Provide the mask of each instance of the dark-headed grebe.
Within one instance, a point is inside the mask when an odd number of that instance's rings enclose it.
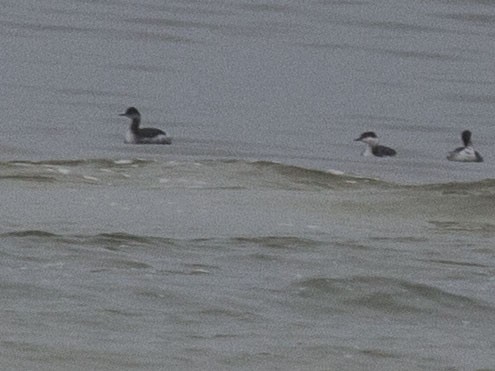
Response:
[[[378,138],[374,132],[369,131],[361,134],[359,138],[355,139],[355,141],[362,141],[368,145],[361,155],[366,156],[373,155],[378,157],[391,156],[395,156],[396,152],[394,149],[384,146],[377,144],[379,143]]]
[[[171,138],[167,136],[165,132],[159,129],[153,128],[140,128],[141,115],[138,110],[134,107],[129,107],[126,112],[119,115],[130,118],[132,121],[129,129],[126,134],[125,143],[134,144],[171,144]]]
[[[475,151],[472,145],[471,138],[471,131],[468,130],[464,130],[461,135],[462,140],[465,147],[459,147],[454,150],[448,154],[447,159],[451,161],[468,162],[483,162],[483,159],[479,153]]]

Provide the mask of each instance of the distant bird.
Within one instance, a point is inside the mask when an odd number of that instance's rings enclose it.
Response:
[[[153,128],[140,128],[141,115],[138,110],[134,107],[129,107],[124,114],[119,114],[119,116],[124,116],[130,118],[132,121],[129,129],[126,134],[125,143],[134,144],[171,144],[172,141],[171,138],[167,136],[165,132],[159,129]]]
[[[475,151],[472,145],[471,138],[471,131],[467,130],[464,130],[461,135],[462,140],[465,147],[459,147],[452,151],[448,153],[447,159],[451,161],[466,162],[483,162],[483,159],[479,153]]]
[[[360,141],[366,143],[367,145],[366,149],[363,151],[362,155],[365,156],[373,155],[378,157],[391,156],[395,156],[396,152],[394,149],[384,146],[377,144],[379,143],[377,135],[373,132],[369,131],[361,134],[360,137],[355,139],[355,141]]]

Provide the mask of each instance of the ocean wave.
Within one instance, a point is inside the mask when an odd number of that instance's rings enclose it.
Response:
[[[278,209],[278,202],[283,202],[284,209],[297,214],[302,213],[344,224],[369,225],[378,223],[380,230],[396,231],[404,230],[407,225],[412,229],[425,228],[429,233],[437,235],[448,233],[490,236],[494,235],[493,210],[495,206],[495,179],[466,183],[456,183],[413,185],[403,185],[337,172],[264,161],[228,160],[176,161],[130,159],[95,159],[82,160],[0,163],[0,183],[4,188],[4,194],[15,192],[30,192],[34,188],[44,198],[44,191],[54,191],[67,197],[75,188],[82,194],[89,194],[96,200],[110,193],[126,195],[147,192],[163,200],[168,191],[174,191],[165,207],[180,208],[183,197],[196,196],[204,207],[209,207],[211,192],[220,200],[233,200],[240,196],[264,215],[274,215]],[[100,241],[110,248],[119,249],[119,243],[140,243],[144,241],[126,241],[126,236],[99,236]],[[304,245],[305,241],[266,239],[254,242],[273,247],[282,247]],[[126,198],[115,200],[107,197],[108,206],[112,209],[131,207],[133,201]],[[327,229],[324,222],[307,222],[307,229],[314,227]],[[275,201],[259,203],[262,199]],[[254,243],[245,239],[244,244]],[[51,200],[47,199],[47,204],[51,206]]]
[[[40,230],[19,230],[0,233],[0,239],[36,240],[39,244],[45,242],[49,244],[54,242],[63,243],[69,245],[101,247],[108,250],[117,250],[123,247],[140,246],[140,247],[163,246],[171,246],[176,244],[176,240],[162,237],[152,236],[144,236],[125,233],[121,232],[107,233],[100,233],[93,235],[69,234],[61,234]]]
[[[299,191],[346,191],[369,189],[384,191],[403,191],[409,194],[413,192],[436,195],[457,196],[491,196],[495,194],[495,179],[488,179],[470,182],[455,182],[415,185],[403,185],[372,178],[349,174],[344,171],[316,169],[269,161],[254,161],[225,159],[194,161],[165,161],[134,158],[135,159],[89,159],[0,162],[0,182],[29,183],[33,184],[42,183],[46,186],[56,186],[65,184],[86,186],[97,185],[121,185],[160,188],[184,188],[230,190],[257,189],[265,189]]]
[[[357,175],[347,174],[342,171],[334,170],[323,170],[303,167],[299,166],[267,161],[255,161],[253,162],[243,162],[246,164],[260,171],[261,174],[270,176],[277,175],[277,180],[281,183],[281,187],[285,184],[290,184],[304,188],[309,186],[313,189],[336,189],[357,187],[362,185],[379,186],[385,187],[395,185],[377,179],[358,176]]]
[[[61,237],[58,235],[50,232],[39,230],[18,230],[20,231],[15,231],[0,233],[0,238],[5,237],[9,237],[28,238],[32,237],[37,238],[56,238]]]
[[[96,158],[94,159],[79,159],[57,160],[26,161],[28,160],[16,161],[0,162],[0,170],[3,167],[34,166],[66,166],[70,167],[85,166],[96,166],[115,167],[128,166],[143,165],[156,162],[152,160],[138,159],[100,159]]]
[[[320,246],[322,242],[311,239],[298,237],[294,236],[262,236],[260,237],[238,237],[232,238],[232,241],[237,244],[244,245],[251,245],[262,246],[267,248],[278,249],[284,249],[303,248],[307,249],[316,247]]]
[[[470,220],[455,221],[451,220],[444,221],[434,220],[430,220],[429,222],[432,227],[436,232],[443,233],[450,233],[454,232],[486,234],[491,235],[495,234],[495,224],[486,222],[477,222]]]
[[[469,182],[453,182],[439,183],[420,185],[413,186],[409,186],[405,185],[404,188],[414,189],[418,189],[426,191],[440,192],[445,195],[478,195],[489,194],[491,195],[495,193],[495,179],[486,179],[482,180]]]
[[[126,180],[132,176],[128,172],[138,173],[148,166],[155,163],[154,161],[139,159],[77,159],[73,160],[20,161],[0,162],[0,182],[34,184],[41,183],[56,186],[66,184],[76,185],[97,184],[115,184],[122,180]]]
[[[495,310],[490,304],[469,296],[453,293],[441,288],[422,283],[414,282],[404,279],[375,276],[353,276],[344,278],[325,278],[319,277],[303,279],[291,286],[304,301],[311,300],[327,303],[328,307],[337,307],[343,310],[382,312],[388,314],[404,314],[421,313],[430,315],[455,315],[457,311],[464,314],[465,308],[469,308],[473,312],[495,312]]]
[[[21,161],[0,162],[0,181],[63,184],[100,184],[117,185],[124,181],[127,185],[147,183],[165,188],[176,187],[215,189],[242,189],[263,188],[291,190],[351,189],[369,185],[386,187],[387,183],[374,179],[361,177],[333,170],[328,171],[266,161],[227,160],[179,161],[161,161],[138,159],[76,159],[71,160]]]

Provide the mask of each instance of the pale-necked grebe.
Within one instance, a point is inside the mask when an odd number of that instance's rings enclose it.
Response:
[[[475,151],[472,145],[471,138],[471,131],[468,130],[464,130],[461,135],[462,140],[465,147],[459,147],[454,150],[448,154],[447,159],[451,161],[468,162],[483,162],[483,159],[479,153]]]
[[[132,121],[129,129],[126,134],[125,143],[136,144],[171,144],[171,138],[167,136],[165,132],[159,129],[153,128],[141,128],[139,127],[141,119],[141,116],[138,110],[134,107],[129,107],[126,112],[119,115],[130,118]]]
[[[394,149],[384,146],[377,144],[379,143],[377,135],[373,132],[369,131],[361,134],[359,138],[355,139],[355,141],[362,141],[368,145],[361,155],[366,156],[373,155],[378,157],[391,156],[395,156],[396,152]]]

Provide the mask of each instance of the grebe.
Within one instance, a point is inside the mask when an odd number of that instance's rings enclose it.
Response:
[[[355,139],[355,141],[362,141],[368,145],[361,155],[366,156],[373,155],[378,157],[391,156],[395,156],[396,152],[394,149],[384,146],[377,144],[379,143],[377,135],[373,132],[369,131],[361,134],[359,138]]]
[[[129,129],[126,134],[125,143],[134,144],[171,144],[171,138],[167,136],[165,132],[159,129],[153,128],[140,128],[141,115],[138,110],[134,107],[129,107],[126,112],[119,115],[130,118],[132,121]]]
[[[471,138],[471,131],[467,130],[464,130],[461,135],[462,140],[465,147],[459,147],[454,150],[448,154],[447,158],[449,161],[470,162],[483,162],[483,159],[479,153],[475,151],[472,145]]]

